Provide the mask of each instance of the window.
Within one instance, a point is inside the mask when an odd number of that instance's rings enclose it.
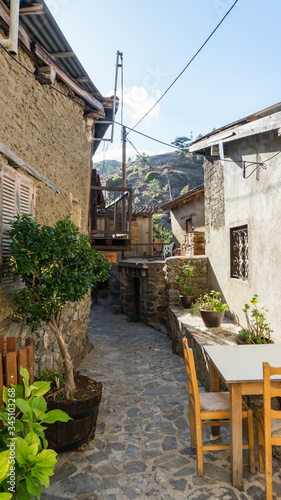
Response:
[[[192,221],[192,217],[187,218],[185,219],[186,227],[186,232],[190,233],[191,232],[193,231]]]
[[[231,228],[230,232],[231,240],[231,277],[242,280],[248,280],[248,226],[244,225],[236,228]]]
[[[18,214],[34,214],[34,184],[24,176],[20,174],[14,169],[10,167],[2,167],[1,172],[1,193],[2,201],[1,205],[2,225],[2,260],[4,261],[9,258],[9,241],[10,241],[8,232],[11,227],[10,221]],[[20,279],[16,277],[1,277],[2,292],[5,293],[20,286]]]

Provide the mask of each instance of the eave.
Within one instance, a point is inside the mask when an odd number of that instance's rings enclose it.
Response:
[[[164,211],[172,209],[180,205],[186,204],[195,198],[197,198],[201,196],[204,196],[204,185],[200,185],[187,193],[176,198],[175,199],[165,203],[160,208]]]

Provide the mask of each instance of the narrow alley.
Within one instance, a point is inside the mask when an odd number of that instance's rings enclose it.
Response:
[[[82,450],[59,454],[50,488],[43,493],[42,500],[74,499],[85,500],[113,500],[154,498],[158,500],[231,500],[264,499],[264,474],[249,474],[246,451],[244,453],[244,475],[243,486],[238,490],[231,486],[229,468],[229,451],[223,451],[204,454],[204,477],[198,477],[196,470],[196,453],[190,446],[187,399],[187,378],[183,359],[172,353],[171,342],[166,335],[142,324],[128,321],[124,315],[112,313],[113,298],[99,299],[99,301],[91,310],[89,336],[94,348],[82,363],[81,372],[103,383],[103,393],[95,436]],[[273,492],[281,499],[281,479],[279,463],[273,461]],[[258,458],[256,449],[256,468],[258,465]]]

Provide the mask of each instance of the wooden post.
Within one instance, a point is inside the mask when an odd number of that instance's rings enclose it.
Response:
[[[16,351],[11,351],[13,352],[7,352],[5,357],[6,363],[6,386],[9,388],[12,384],[16,385],[17,383],[17,355]]]
[[[9,352],[16,351],[16,338],[14,337],[9,337],[11,338],[7,338],[7,346],[6,350],[7,354]]]
[[[23,385],[23,380],[21,375],[20,374],[20,367],[27,369],[28,369],[27,352],[27,347],[18,350],[18,383],[21,385]]]
[[[27,356],[27,364],[30,378],[29,379],[30,386],[34,381],[34,347],[33,342],[28,339],[26,340]]]
[[[0,340],[0,355],[4,355],[4,340],[2,337]]]

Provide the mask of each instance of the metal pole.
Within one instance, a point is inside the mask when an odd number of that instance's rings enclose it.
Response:
[[[122,187],[125,188],[126,188],[126,129],[124,125],[122,128]]]
[[[117,51],[116,58],[116,63],[115,80],[114,89],[113,108],[113,115],[112,119],[114,120],[115,116],[116,112],[116,97],[117,89],[118,71],[118,67],[122,66],[123,65],[119,65],[119,57],[123,55],[121,52]],[[114,121],[112,123],[111,142],[111,143],[113,142],[114,132]]]

